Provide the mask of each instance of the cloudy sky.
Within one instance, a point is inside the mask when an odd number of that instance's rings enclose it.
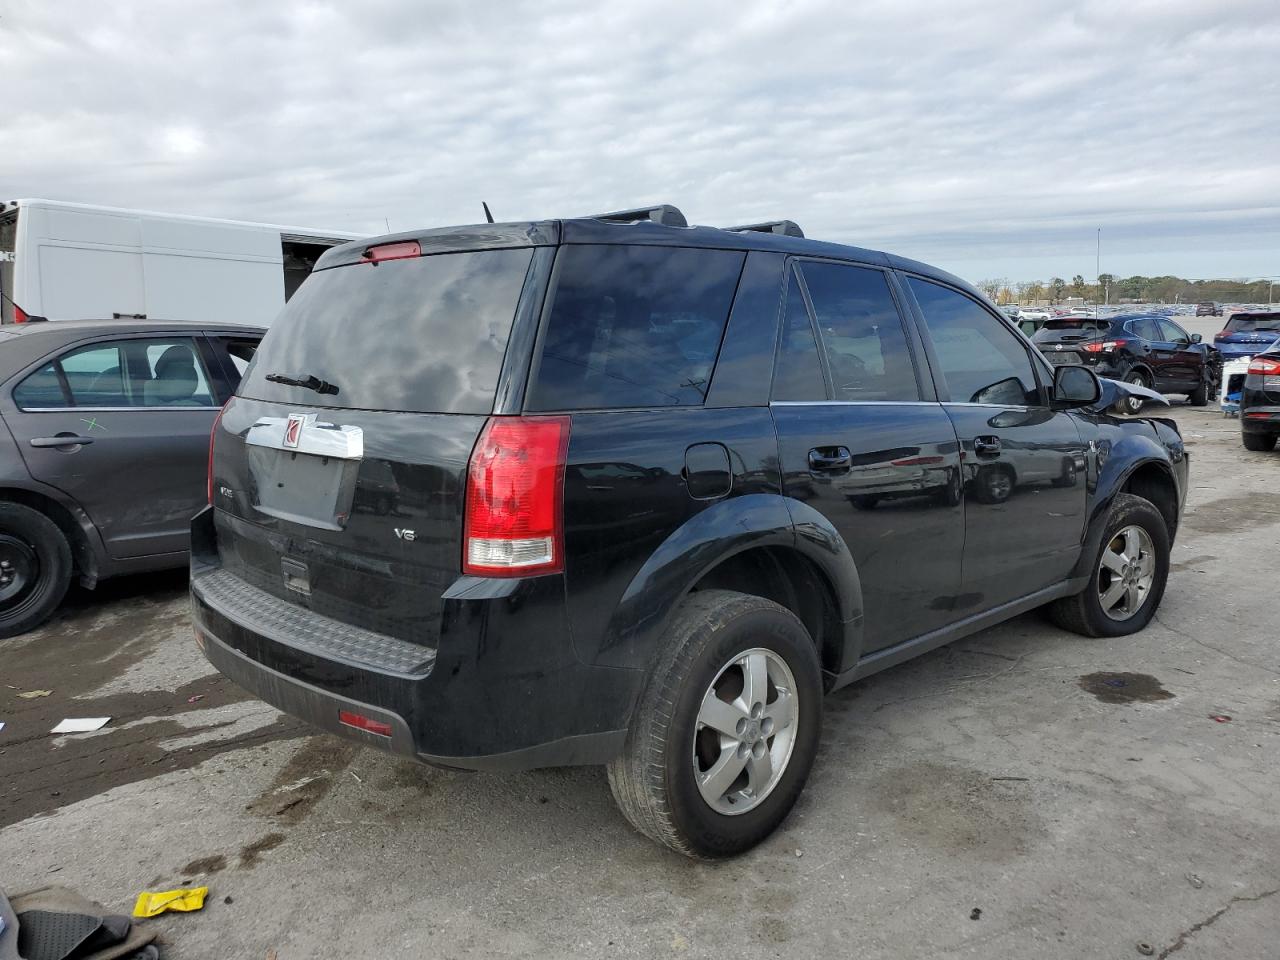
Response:
[[[812,236],[900,252],[975,279],[1095,275],[1095,230],[1102,227],[1102,271],[1203,277],[1280,275],[1280,4],[1273,0],[972,0],[825,2],[503,2],[163,0],[0,0],[0,196],[49,198],[364,232],[475,222],[486,199],[500,220],[568,216],[657,202],[676,203],[692,221],[717,225],[789,216]]]

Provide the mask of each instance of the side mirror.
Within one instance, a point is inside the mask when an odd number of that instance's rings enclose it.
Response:
[[[1202,334],[1196,333],[1191,335],[1191,342],[1197,344],[1202,342]]]
[[[1071,365],[1055,367],[1052,389],[1052,403],[1056,408],[1064,409],[1089,406],[1096,403],[1101,397],[1102,387],[1099,379],[1091,370],[1082,366]]]

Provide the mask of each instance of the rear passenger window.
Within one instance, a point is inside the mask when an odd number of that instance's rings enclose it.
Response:
[[[740,252],[669,247],[606,245],[571,245],[561,248],[557,262],[558,281],[527,408],[541,411],[703,404],[745,255]]]
[[[920,397],[905,331],[885,275],[881,271],[834,263],[806,262],[801,265],[830,369],[834,399],[846,401],[917,401]]]
[[[827,400],[826,388],[810,317],[794,273],[792,273],[788,287],[785,315],[781,339],[779,345],[771,398],[776,401],[809,402]]]
[[[14,401],[23,409],[58,408],[73,406],[78,408],[169,407],[210,407],[213,402],[207,379],[193,340],[185,337],[160,340],[133,339],[88,346],[69,351],[24,379],[13,391]],[[70,394],[68,398],[62,387],[63,380]]]
[[[952,402],[1029,406],[1040,404],[1039,391],[1030,360],[1021,340],[999,320],[972,299],[954,290],[913,277],[907,279],[923,314]]]

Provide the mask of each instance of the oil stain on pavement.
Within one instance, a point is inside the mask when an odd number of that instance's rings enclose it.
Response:
[[[1161,682],[1152,675],[1122,672],[1097,672],[1080,677],[1078,683],[1081,688],[1094,696],[1101,702],[1110,704],[1145,703],[1173,699],[1175,695],[1162,687]]]

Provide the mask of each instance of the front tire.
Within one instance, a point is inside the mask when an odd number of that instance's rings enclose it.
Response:
[[[619,810],[640,833],[686,856],[711,860],[741,854],[768,837],[788,815],[806,781],[819,744],[823,689],[814,642],[796,615],[766,598],[710,589],[689,595],[676,611],[667,640],[635,711],[623,753],[608,765],[608,781]]]
[[[1164,594],[1170,565],[1170,537],[1164,517],[1150,500],[1120,492],[1113,503],[1101,543],[1091,567],[1093,574],[1088,585],[1078,594],[1055,601],[1048,607],[1051,618],[1060,627],[1088,637],[1118,637],[1141,631],[1154,616]]]
[[[16,503],[0,503],[0,639],[16,636],[33,629],[45,621],[62,601],[70,583],[72,572],[72,559],[70,547],[65,536],[56,524],[36,510]]]

